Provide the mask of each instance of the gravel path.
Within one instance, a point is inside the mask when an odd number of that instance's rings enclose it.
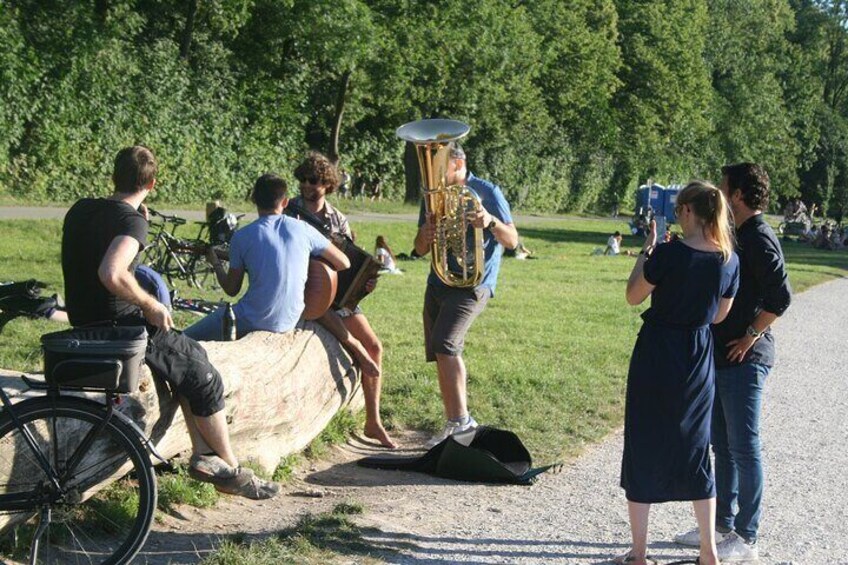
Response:
[[[775,327],[779,359],[767,385],[763,420],[764,452],[767,480],[760,542],[762,563],[848,564],[848,378],[848,299],[848,278],[821,285],[795,297],[793,305]],[[390,563],[603,563],[628,547],[629,533],[624,496],[618,485],[622,438],[620,431],[589,451],[558,475],[545,477],[533,488],[462,486],[451,482],[407,487],[387,497],[353,492],[349,496],[364,500],[369,511],[364,521],[380,530],[366,536],[374,542],[401,550],[397,555],[384,557]],[[662,563],[696,557],[698,552],[680,549],[666,542],[676,533],[694,525],[690,504],[673,503],[653,506],[650,535],[652,552]]]
[[[139,561],[152,564],[193,563],[212,552],[222,536],[236,532],[262,537],[293,524],[301,514],[327,511],[342,500],[360,501],[367,511],[357,519],[380,560],[400,564],[496,563],[525,564],[602,564],[629,547],[629,531],[624,495],[618,485],[622,440],[620,430],[567,466],[559,475],[546,475],[533,487],[475,485],[438,479],[421,474],[357,468],[355,460],[376,450],[353,441],[298,477],[281,497],[257,504],[229,497],[212,510],[185,509],[185,517],[170,517],[158,524]],[[848,347],[848,278],[826,283],[797,296],[790,309],[777,325],[778,363],[767,384],[763,421],[764,451],[767,480],[761,536],[761,564],[848,565],[848,404]],[[690,529],[695,523],[689,503],[672,503],[653,506],[650,535],[652,554],[663,564],[695,559],[697,552],[668,543],[675,533]],[[397,434],[405,445],[420,445],[424,439],[420,433]],[[343,563],[373,563],[372,559],[356,555],[339,556]],[[318,493],[322,498],[303,496]]]

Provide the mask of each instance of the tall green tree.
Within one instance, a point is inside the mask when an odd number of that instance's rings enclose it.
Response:
[[[613,96],[621,84],[617,74],[621,65],[621,54],[618,43],[618,15],[613,0],[580,0],[566,3],[555,0],[541,0],[528,4],[534,29],[544,38],[539,48],[542,66],[537,82],[544,97],[547,111],[555,125],[554,135],[558,146],[573,147],[574,159],[563,171],[571,173],[560,182],[568,189],[568,199],[562,199],[561,206],[576,210],[581,210],[595,203],[609,182],[610,164],[609,154],[613,151],[616,134],[615,114],[612,107]]]
[[[786,0],[709,0],[711,19],[707,55],[712,71],[712,84],[715,91],[715,103],[712,110],[717,125],[715,137],[720,147],[720,159],[726,162],[751,161],[762,163],[769,172],[775,197],[796,193],[798,188],[797,168],[800,154],[797,138],[793,135],[791,110],[787,105],[781,73],[790,61],[790,46],[787,38],[794,28],[793,12]]]
[[[712,152],[710,137],[714,124],[709,112],[711,100],[709,70],[704,58],[709,22],[706,0],[618,0],[620,43],[623,56],[623,65],[619,76],[622,84],[615,98],[618,115],[619,136],[616,174],[613,190],[620,195],[650,177],[657,180],[684,181],[692,176],[702,175]]]
[[[795,31],[790,36],[795,57],[788,69],[788,92],[792,97],[791,107],[796,124],[795,129],[803,151],[799,165],[800,194],[805,201],[818,204],[824,212],[831,211],[840,217],[846,209],[846,172],[848,168],[848,128],[846,96],[848,85],[848,44],[846,1],[830,1],[796,0],[792,3],[796,24]]]
[[[19,22],[20,15],[18,9],[11,7],[6,9],[0,8],[0,178],[6,175],[15,155],[14,149],[21,141],[25,133],[27,124],[37,112],[38,105],[33,103],[34,94],[37,87],[39,75],[37,56],[33,48],[27,42],[20,28]]]

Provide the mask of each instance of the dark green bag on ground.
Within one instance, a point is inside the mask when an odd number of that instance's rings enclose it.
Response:
[[[360,466],[372,468],[422,472],[449,479],[478,482],[529,485],[534,483],[538,475],[550,469],[557,469],[561,466],[557,464],[537,468],[533,468],[530,454],[517,436],[512,432],[484,426],[480,426],[474,430],[449,437],[419,457],[368,457],[357,462]]]

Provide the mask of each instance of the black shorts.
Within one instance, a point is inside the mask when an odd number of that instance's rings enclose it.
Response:
[[[436,353],[452,356],[460,356],[463,352],[465,335],[475,319],[484,309],[491,295],[490,288],[480,286],[470,289],[456,289],[428,284],[425,295],[423,316],[424,326],[426,361],[431,362],[436,360]]]
[[[153,374],[167,382],[175,393],[187,399],[193,415],[203,417],[211,416],[224,408],[224,390],[221,376],[209,361],[205,350],[194,340],[175,330],[167,332],[148,326],[150,337],[145,359]]]

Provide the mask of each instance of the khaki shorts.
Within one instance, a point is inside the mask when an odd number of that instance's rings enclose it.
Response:
[[[489,288],[480,286],[470,289],[456,289],[428,284],[425,295],[423,315],[424,327],[426,361],[431,362],[436,360],[436,354],[443,354],[451,356],[459,356],[463,353],[465,335],[475,319],[484,309],[492,293]]]

